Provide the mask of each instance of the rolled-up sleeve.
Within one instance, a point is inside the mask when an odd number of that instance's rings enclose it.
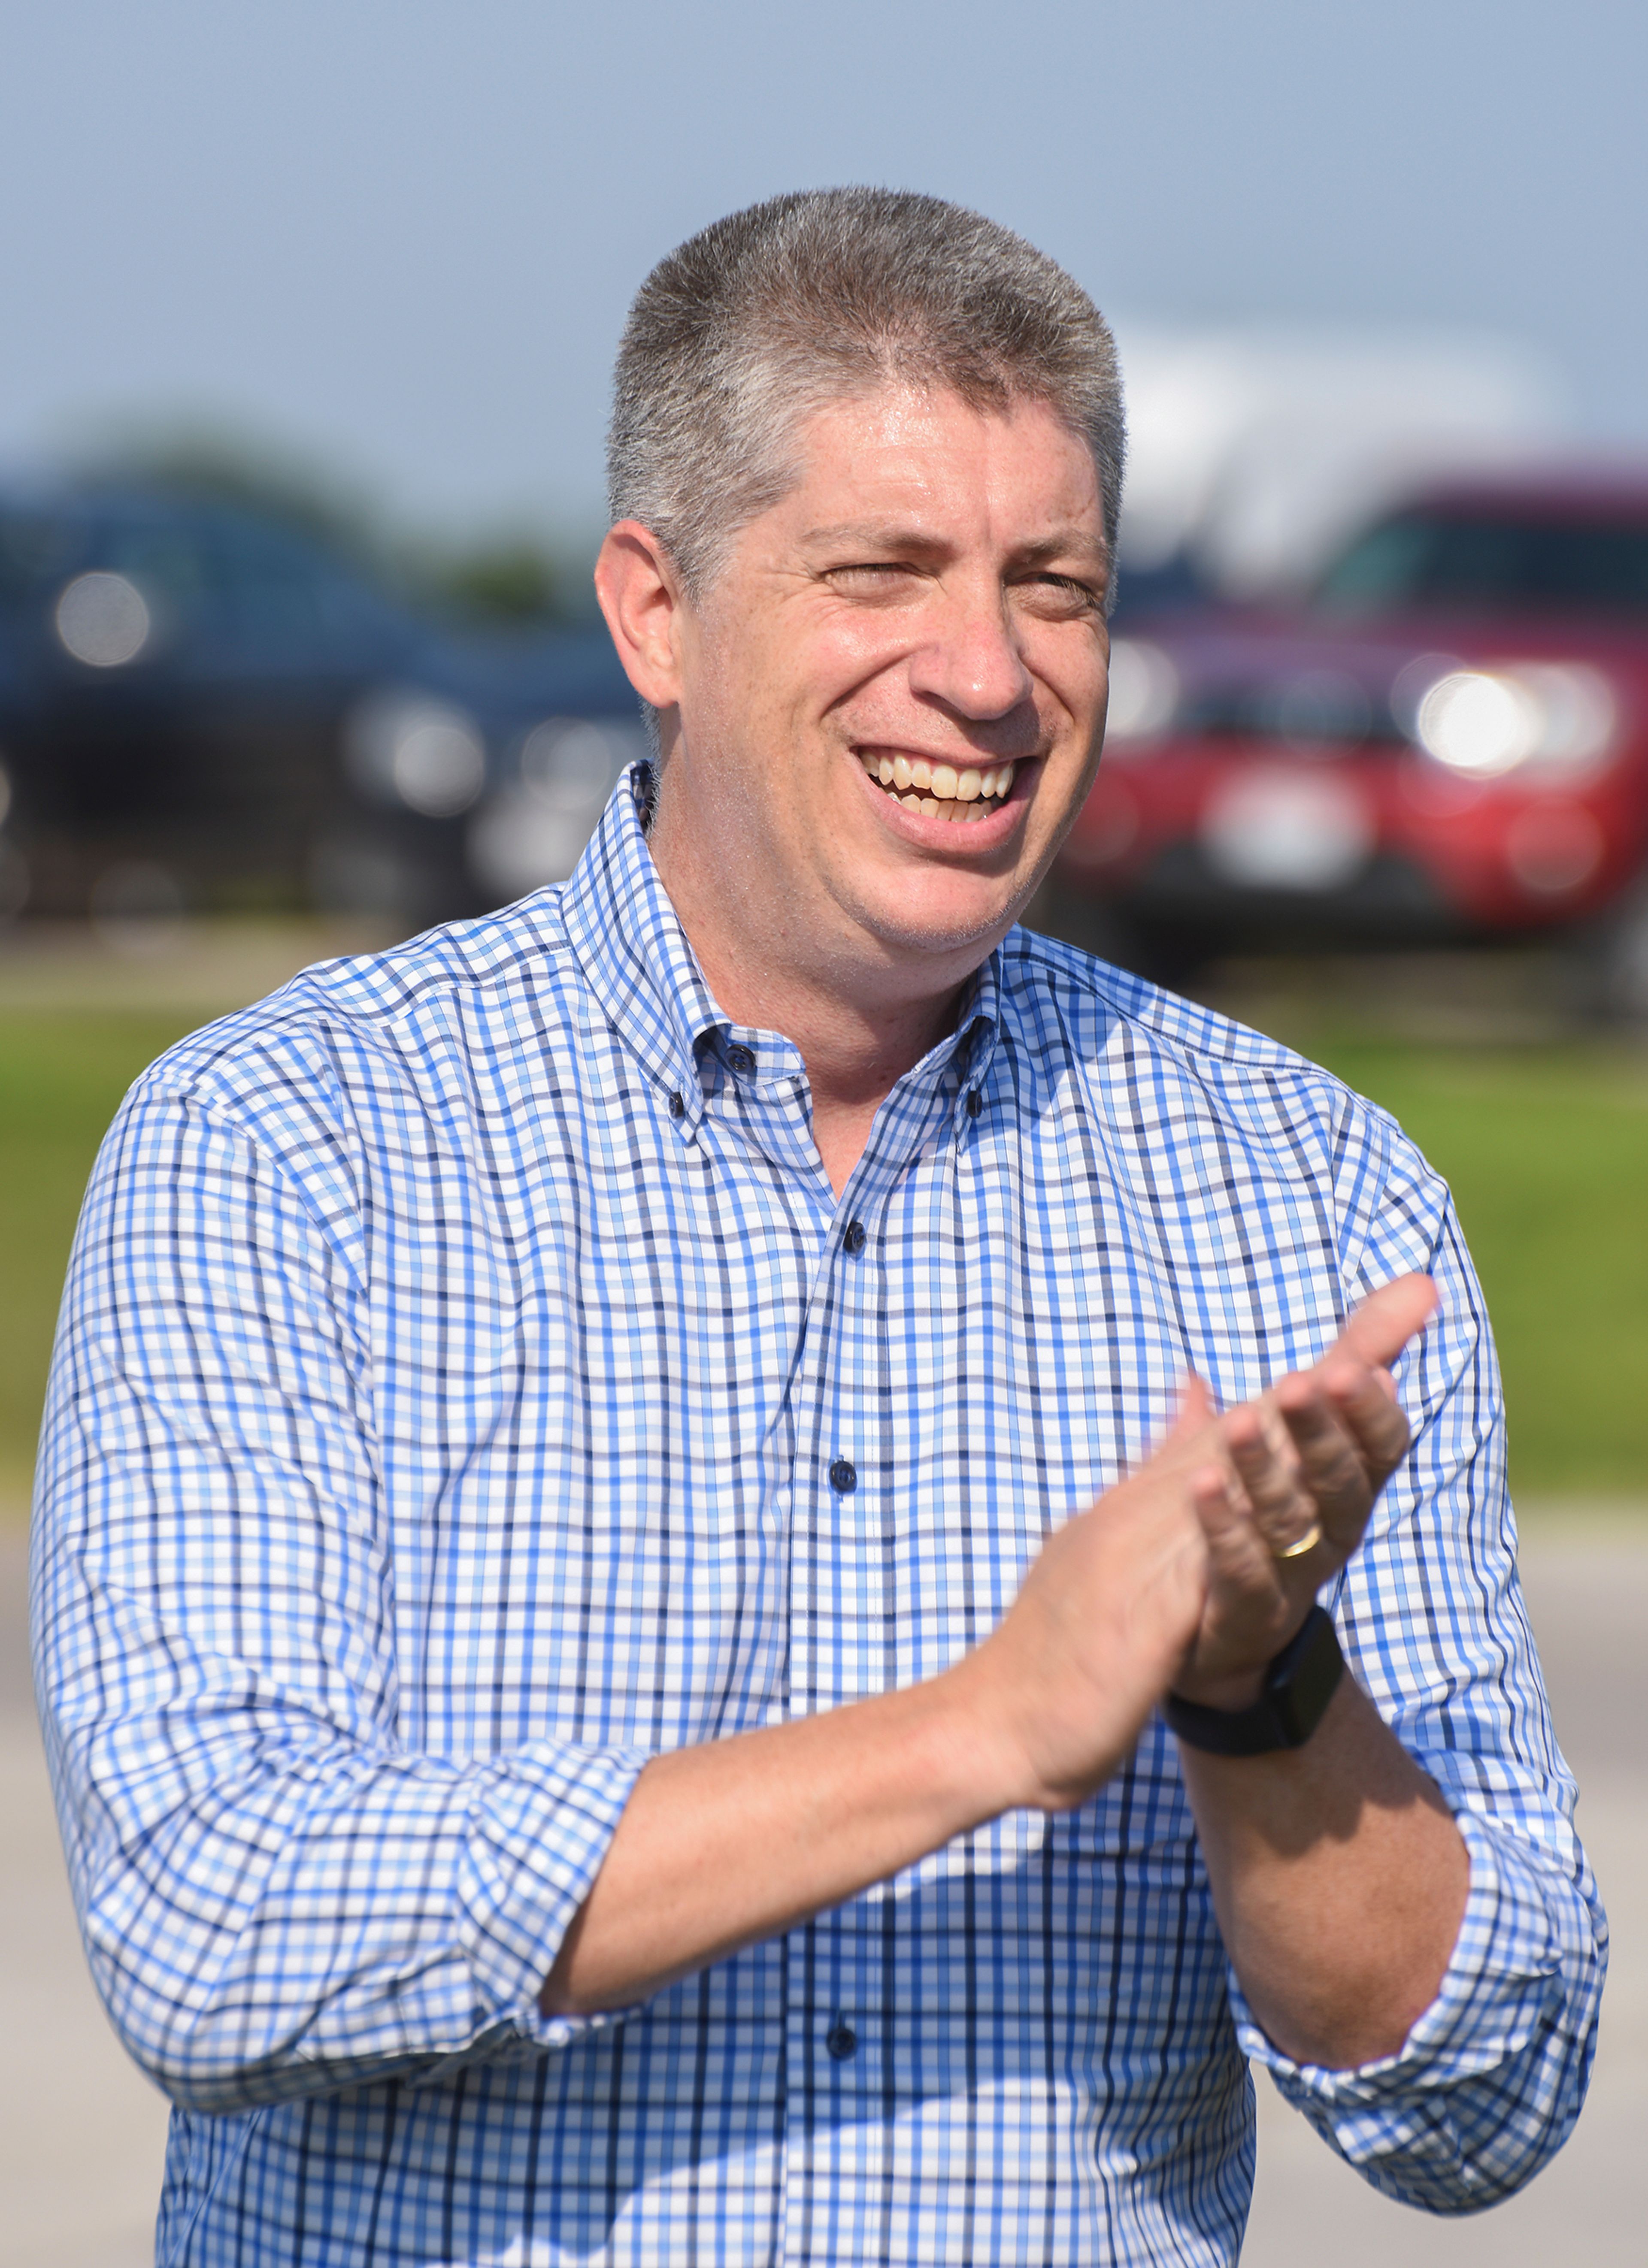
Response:
[[[340,1129],[301,1126],[315,1170],[301,1175],[231,1115],[153,1074],[128,1099],[93,1174],[70,1273],[48,1402],[36,1513],[34,1597],[39,1698],[81,1928],[99,1990],[130,2053],[179,2103],[217,2113],[375,2079],[432,2077],[462,2058],[561,2045],[588,2022],[542,2017],[536,1999],[564,1933],[593,1883],[645,1754],[540,1738],[476,1757],[425,1754],[403,1731],[395,1567],[381,1535],[384,1446],[376,1436],[370,1342]]]
[[[1404,1746],[1436,1782],[1458,1825],[1471,1862],[1467,1908],[1442,1986],[1396,2056],[1341,2071],[1294,2062],[1267,2037],[1232,1975],[1231,1998],[1243,2046],[1336,2151],[1384,2192],[1437,2213],[1467,2213],[1495,2204],[1527,2181],[1567,2139],[1585,2100],[1607,1962],[1607,1920],[1573,1822],[1578,1791],[1556,1745],[1516,1572],[1516,1534],[1505,1488],[1504,1416],[1498,1372],[1481,1294],[1445,1189],[1408,1144],[1393,1136],[1387,1174],[1349,1272],[1352,1300],[1408,1268],[1428,1268],[1441,1292],[1440,1313],[1397,1379],[1415,1434],[1411,1454],[1377,1509],[1366,1543],[1328,1595],[1351,1668]]]

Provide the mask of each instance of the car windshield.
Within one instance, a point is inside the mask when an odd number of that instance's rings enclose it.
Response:
[[[1529,611],[1648,615],[1648,521],[1436,510],[1410,512],[1381,522],[1352,544],[1318,585],[1318,604],[1337,615],[1372,615],[1418,611],[1485,614]]]

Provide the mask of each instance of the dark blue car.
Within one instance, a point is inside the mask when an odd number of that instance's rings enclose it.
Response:
[[[230,504],[133,487],[0,500],[0,907],[63,915],[312,905],[386,915],[411,926],[492,904],[567,871],[619,768],[641,743],[636,703],[603,633],[469,636],[419,615],[306,533]]]

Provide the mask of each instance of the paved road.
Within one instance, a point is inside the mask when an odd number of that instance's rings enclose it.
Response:
[[[1521,2198],[1469,2222],[1435,2221],[1378,2198],[1334,2158],[1261,2080],[1260,2175],[1245,2268],[1544,2268],[1556,2260],[1596,2268],[1642,2268],[1648,2205],[1644,2131],[1648,2102],[1648,1520],[1638,1525],[1564,1538],[1536,1534],[1525,1556],[1527,1587],[1561,1734],[1585,1790],[1580,1815],[1613,1917],[1615,1955],[1592,2102],[1567,2152]],[[120,2051],[86,1981],[68,1900],[24,1668],[21,1541],[13,1533],[0,1538],[0,1815],[8,1824],[0,1861],[0,2036],[9,2046],[0,2075],[0,2268],[138,2268],[149,2260],[166,2109]]]
[[[152,2260],[152,2228],[167,2117],[166,2102],[129,2062],[101,2012],[85,1969],[64,1875],[28,1681],[23,1543],[11,1525],[0,1539],[0,1817],[6,1824],[0,1852],[0,2037],[7,2045],[0,2073],[0,2268],[137,2268]]]
[[[1571,2262],[1582,2268],[1641,2268],[1648,2255],[1648,1522],[1566,1543],[1536,1529],[1525,1545],[1522,1571],[1559,1736],[1582,1786],[1579,1822],[1610,1914],[1612,1955],[1595,2073],[1586,2107],[1570,2145],[1525,2193],[1466,2221],[1434,2219],[1382,2199],[1337,2159],[1260,2079],[1259,2174],[1243,2268],[1544,2268]]]

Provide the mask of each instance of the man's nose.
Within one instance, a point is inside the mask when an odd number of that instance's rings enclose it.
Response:
[[[966,603],[958,600],[946,607],[930,637],[911,659],[910,680],[913,691],[937,698],[956,713],[975,721],[1001,718],[1033,696],[1033,682],[997,593],[989,601]]]

